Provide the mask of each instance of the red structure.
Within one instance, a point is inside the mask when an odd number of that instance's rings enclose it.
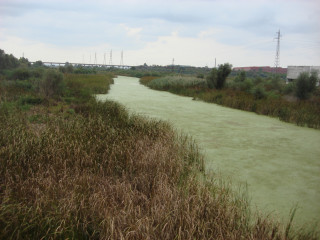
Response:
[[[263,72],[274,73],[276,68],[268,66],[259,66],[261,67],[255,66],[251,66],[253,67],[236,67],[232,69],[235,71],[254,71],[259,72],[259,71]],[[277,69],[277,73],[286,74],[287,72],[287,68],[283,68],[279,67]]]

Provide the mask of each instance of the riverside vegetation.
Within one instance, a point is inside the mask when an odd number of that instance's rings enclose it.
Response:
[[[20,69],[1,70],[0,89],[0,239],[7,239],[315,239],[319,237],[318,232],[292,228],[291,221],[285,226],[262,216],[254,216],[250,215],[246,198],[231,192],[229,187],[213,177],[205,176],[202,156],[192,139],[177,134],[167,123],[129,114],[123,106],[111,101],[97,102],[92,94],[106,93],[113,81],[111,74],[63,74],[53,69],[29,67],[22,69],[29,76],[22,79],[12,77],[12,73]]]
[[[250,78],[246,77],[246,72],[240,72],[227,79],[226,78],[231,71],[230,65],[224,64],[217,69],[213,69],[206,79],[202,76],[170,75],[161,77],[151,76],[146,76],[141,78],[140,82],[145,85],[153,89],[162,90],[181,95],[193,97],[196,101],[197,99],[209,102],[216,103],[224,106],[253,112],[260,114],[278,118],[283,121],[318,129],[320,128],[320,89],[315,85],[317,78],[315,74],[309,75],[305,73],[301,74],[297,81],[286,85],[284,81],[280,78],[269,75],[262,77],[258,75]],[[214,82],[218,79],[219,73],[221,76],[225,75],[222,85]]]

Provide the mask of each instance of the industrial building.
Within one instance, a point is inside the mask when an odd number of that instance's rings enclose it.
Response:
[[[286,74],[287,72],[287,68],[283,68],[279,67],[278,68],[267,66],[252,66],[248,67],[234,67],[233,70],[236,71],[251,71],[260,72],[277,73]]]
[[[305,72],[309,73],[310,74],[313,72],[317,72],[318,78],[319,80],[320,78],[320,66],[288,66],[287,70],[287,74],[286,83],[292,82],[293,81],[299,77],[300,73]],[[318,79],[317,86],[319,86],[319,81]]]

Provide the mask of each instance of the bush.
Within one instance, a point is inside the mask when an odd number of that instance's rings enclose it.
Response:
[[[13,73],[12,78],[15,80],[19,79],[20,80],[24,80],[28,79],[31,75],[28,69],[24,68],[18,68],[20,69],[16,69]]]
[[[302,73],[300,73],[296,83],[295,95],[301,100],[303,100],[309,98],[310,94],[316,89],[317,76],[316,73],[312,73],[311,76],[308,73],[304,72]]]
[[[40,92],[47,98],[55,96],[61,96],[64,89],[64,85],[63,76],[62,74],[54,70],[51,69],[46,72],[45,76],[40,83]]]
[[[255,87],[252,92],[253,96],[254,94],[255,99],[262,99],[266,98],[266,94],[265,90],[261,87]]]
[[[240,71],[237,75],[234,80],[236,82],[244,82],[246,79],[246,72],[244,71]]]
[[[240,83],[240,88],[241,90],[249,93],[253,86],[253,83],[251,79],[245,79],[244,81]]]
[[[33,69],[31,72],[31,75],[36,78],[42,78],[44,75],[44,68],[35,68],[37,69]]]
[[[295,90],[295,86],[294,82],[290,82],[292,83],[288,83],[283,89],[283,93],[286,94],[290,94],[294,92]]]

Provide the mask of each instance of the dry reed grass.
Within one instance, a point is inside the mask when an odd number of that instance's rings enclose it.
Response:
[[[228,188],[218,184],[212,179],[200,182],[197,175],[203,170],[202,157],[193,141],[185,137],[178,137],[167,123],[143,119],[137,116],[129,116],[125,109],[114,102],[96,103],[92,102],[77,107],[75,114],[67,120],[61,115],[48,116],[41,134],[37,133],[22,113],[19,117],[15,115],[1,115],[0,149],[1,179],[0,235],[0,239],[171,239],[293,239],[277,226],[262,218],[251,226],[245,199],[235,198]]]

